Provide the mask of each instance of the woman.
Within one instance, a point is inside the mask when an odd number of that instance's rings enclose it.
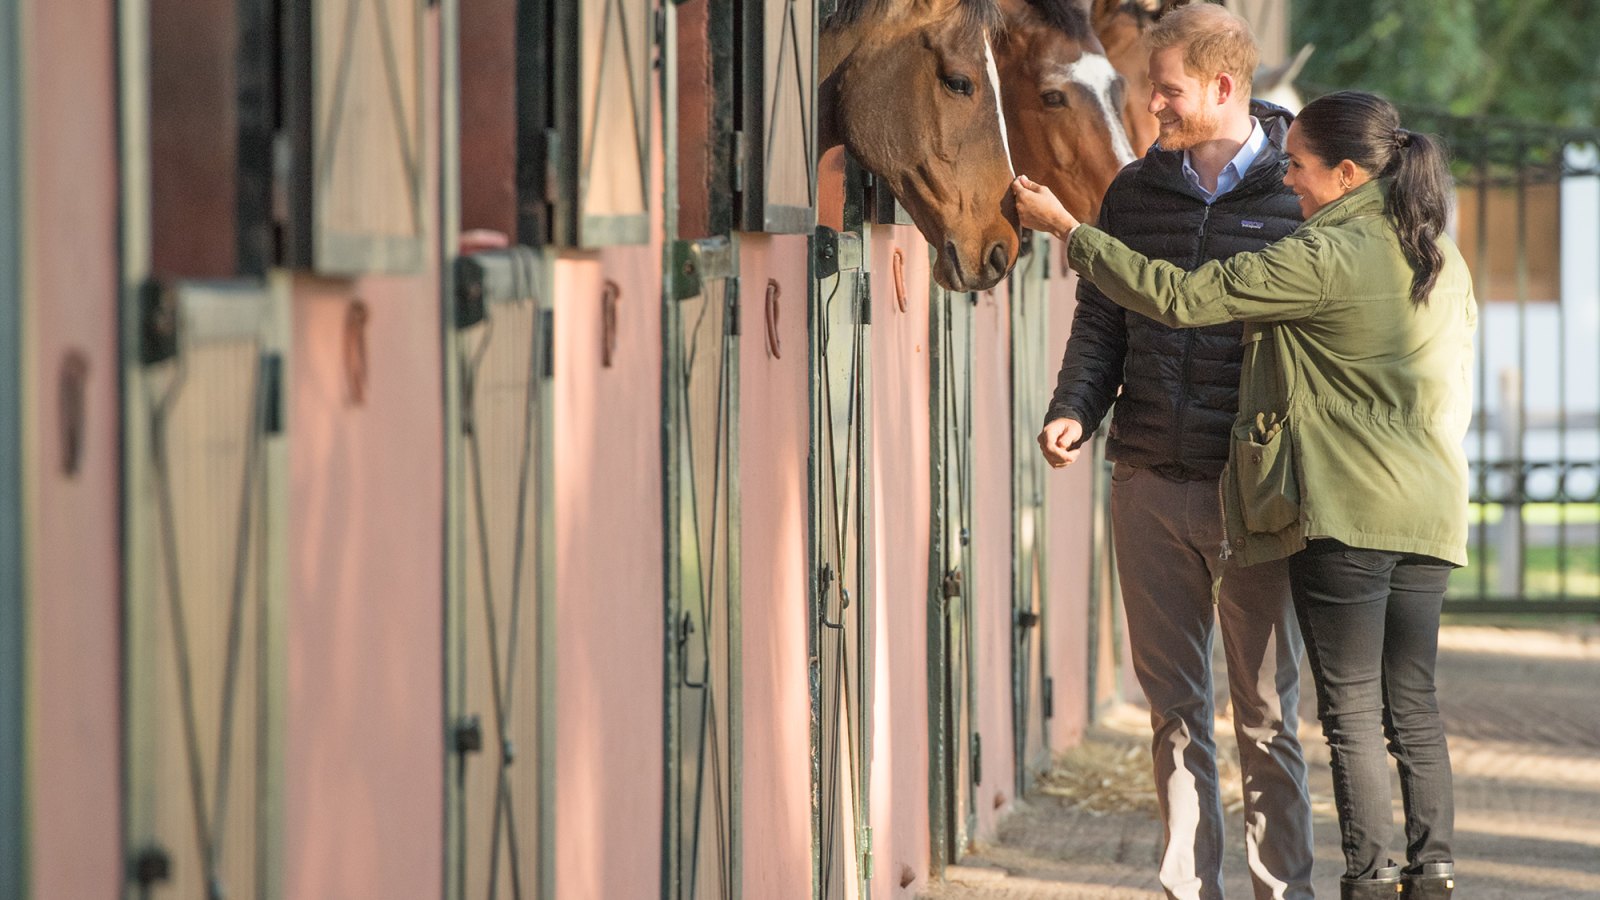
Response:
[[[1077,224],[1048,191],[1020,176],[1013,187],[1022,224],[1066,239],[1071,266],[1118,304],[1177,328],[1244,320],[1246,349],[1229,463],[1222,476],[1226,537],[1223,550],[1244,565],[1288,556],[1294,599],[1313,670],[1323,730],[1330,748],[1346,871],[1342,898],[1392,898],[1404,882],[1407,897],[1446,898],[1453,888],[1451,769],[1433,687],[1439,617],[1449,570],[1466,562],[1467,468],[1461,443],[1470,417],[1472,338],[1477,316],[1467,267],[1444,229],[1452,188],[1444,154],[1435,139],[1401,129],[1395,107],[1373,94],[1340,91],[1308,104],[1287,133],[1288,184],[1308,218],[1298,231],[1264,250],[1206,264],[1191,272],[1140,256],[1097,229]],[[1400,769],[1408,861],[1402,869],[1387,858],[1392,809],[1384,738]]]

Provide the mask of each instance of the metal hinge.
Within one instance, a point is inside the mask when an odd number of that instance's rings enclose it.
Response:
[[[545,166],[544,181],[544,198],[546,203],[557,204],[561,202],[561,135],[559,129],[549,128],[544,133]]]
[[[971,736],[971,769],[973,784],[982,785],[982,754],[981,735],[975,731]]]
[[[654,12],[653,23],[655,43],[659,46],[665,45],[666,40],[666,26],[667,24],[665,8],[658,7]]]
[[[873,874],[873,830],[871,826],[863,826],[861,869],[863,879],[870,880]]]
[[[452,748],[456,754],[478,753],[483,749],[483,731],[480,718],[476,714],[460,718],[452,730]]]
[[[1025,630],[1035,627],[1040,622],[1040,617],[1037,613],[1030,611],[1018,611],[1016,614],[1016,623],[1018,628]]]
[[[261,360],[265,407],[264,412],[264,433],[268,435],[282,434],[284,430],[283,406],[283,359],[280,353],[264,353]]]
[[[733,132],[731,136],[732,145],[731,154],[733,189],[735,193],[743,193],[746,189],[746,177],[748,157],[748,144],[746,134],[743,130]]]
[[[740,336],[742,327],[741,314],[742,307],[739,296],[739,281],[737,277],[726,279],[727,327],[727,334],[731,336]]]
[[[554,371],[554,310],[545,309],[540,311],[543,361],[543,378],[547,379],[553,379]]]
[[[180,320],[175,295],[164,289],[160,282],[152,277],[139,286],[137,299],[139,310],[139,361],[146,366],[174,358],[179,353],[179,334]]]
[[[865,271],[859,271],[857,279],[857,290],[859,305],[859,322],[864,325],[870,325],[872,321],[872,309],[870,283],[870,274]]]
[[[164,848],[157,846],[142,850],[130,860],[129,875],[136,884],[146,888],[156,883],[169,881],[171,877],[171,863],[170,856]]]
[[[670,247],[668,262],[669,294],[673,300],[684,300],[699,296],[704,292],[705,281],[730,280],[736,277],[738,269],[737,245],[727,236],[717,236],[698,240],[674,241]]]
[[[1046,719],[1053,718],[1053,677],[1045,677],[1043,687],[1043,714]]]

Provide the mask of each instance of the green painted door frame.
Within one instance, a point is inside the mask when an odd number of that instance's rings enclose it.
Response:
[[[809,454],[808,469],[810,596],[808,647],[811,662],[812,756],[813,899],[843,900],[870,897],[873,858],[870,807],[872,761],[875,576],[873,529],[870,247],[870,226],[864,214],[864,175],[852,160],[846,164],[844,232],[818,225],[810,243],[808,332]]]
[[[972,312],[976,294],[952,292],[933,284],[930,290],[930,463],[931,523],[929,623],[930,818],[934,875],[941,875],[946,865],[955,864],[974,835],[976,824],[976,786],[982,782],[982,748],[974,717],[976,699],[971,507]]]
[[[26,589],[21,418],[23,414],[21,228],[22,107],[20,41],[21,17],[18,0],[0,0],[0,895],[28,897],[27,771],[26,758]]]
[[[1049,341],[1050,305],[1048,273],[1052,243],[1042,235],[1034,232],[1022,245],[1022,253],[1010,277],[1010,314],[1012,454],[1012,645],[1013,745],[1016,796],[1025,796],[1032,783],[1051,764],[1047,722],[1053,716],[1053,681],[1048,674],[1048,521],[1045,498],[1048,470],[1033,437],[1042,424],[1054,380]]]

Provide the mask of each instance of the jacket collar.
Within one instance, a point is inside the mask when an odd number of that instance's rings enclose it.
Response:
[[[1371,180],[1321,208],[1306,221],[1306,225],[1335,226],[1343,224],[1356,218],[1383,213],[1391,183],[1389,178]]]

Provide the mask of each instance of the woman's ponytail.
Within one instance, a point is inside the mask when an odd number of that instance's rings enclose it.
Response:
[[[1394,178],[1385,210],[1394,223],[1401,248],[1414,271],[1411,299],[1418,304],[1426,303],[1443,264],[1443,255],[1437,243],[1446,223],[1453,194],[1453,183],[1449,171],[1446,155],[1438,138],[1425,134],[1396,129],[1396,148],[1390,174]]]
[[[1437,137],[1401,129],[1397,109],[1379,95],[1357,91],[1341,91],[1322,96],[1304,107],[1295,120],[1311,151],[1330,167],[1348,159],[1375,176],[1393,179],[1385,210],[1395,227],[1401,248],[1414,273],[1410,294],[1414,303],[1425,304],[1438,278],[1444,258],[1436,242],[1444,230],[1453,196],[1453,185],[1443,144]]]

